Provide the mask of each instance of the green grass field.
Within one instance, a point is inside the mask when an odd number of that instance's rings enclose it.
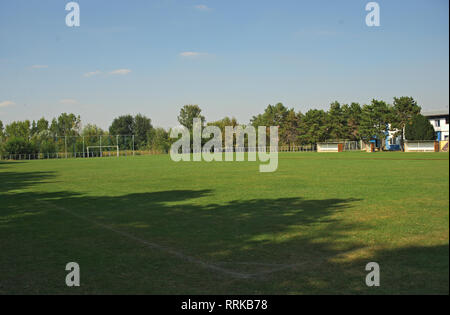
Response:
[[[0,161],[0,294],[91,293],[192,294],[416,294],[449,294],[449,155],[442,153],[359,153],[281,153],[278,170],[273,173],[258,173],[259,162],[172,162],[168,155],[108,158],[26,161]],[[72,261],[79,263],[81,270],[81,286],[69,288],[65,284],[65,264]],[[365,286],[365,265],[370,261],[378,262],[381,269],[381,287]]]

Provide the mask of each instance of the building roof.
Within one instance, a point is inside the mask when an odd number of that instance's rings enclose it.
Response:
[[[422,112],[422,115],[427,117],[434,116],[449,116],[449,110],[447,109],[441,109],[443,110],[438,110],[428,111]]]

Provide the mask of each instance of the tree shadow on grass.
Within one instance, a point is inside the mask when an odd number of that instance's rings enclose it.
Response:
[[[0,176],[0,233],[9,243],[2,242],[3,253],[0,266],[2,275],[8,275],[7,280],[0,280],[0,292],[8,292],[9,287],[20,293],[29,292],[22,278],[24,274],[32,278],[31,292],[59,292],[67,288],[58,284],[63,275],[53,276],[54,261],[65,261],[74,255],[84,262],[84,268],[96,270],[101,263],[101,272],[86,273],[84,292],[92,292],[93,287],[101,293],[113,293],[128,288],[127,293],[235,293],[289,293],[448,293],[448,245],[422,246],[394,249],[372,249],[361,239],[353,236],[371,229],[371,224],[354,224],[346,222],[338,214],[346,211],[361,199],[353,198],[341,199],[267,198],[210,203],[215,193],[211,190],[175,190],[113,196],[89,196],[64,191],[52,193],[16,192],[53,178],[53,174],[46,172],[23,173],[3,172]],[[365,284],[365,264],[371,260],[380,263],[382,270],[382,288],[368,288]],[[27,267],[36,265],[36,252],[41,264],[49,267],[47,283]],[[118,268],[127,275],[123,278],[109,272]],[[163,263],[154,262],[157,255],[161,255]],[[89,277],[96,278],[96,283],[90,282]],[[166,286],[169,281],[174,287]]]
[[[371,252],[371,261],[377,262],[380,266],[380,287],[367,288],[363,286],[355,292],[378,294],[376,293],[393,294],[449,294],[449,245],[448,244],[424,246],[408,246],[400,248],[390,249],[376,249]],[[361,270],[367,263],[367,259],[363,259],[360,257],[341,265],[342,269],[348,270],[355,267]]]
[[[43,182],[50,179],[53,179],[55,175],[54,172],[13,172],[9,171],[5,172],[0,170],[0,193],[6,193],[14,190],[25,189],[29,187]],[[5,163],[4,161],[0,165]]]
[[[292,198],[237,200],[218,204],[205,202],[203,198],[211,199],[213,192],[209,190],[192,191],[186,190],[175,190],[148,193],[132,194],[114,197],[98,197],[74,196],[58,199],[52,198],[52,203],[93,221],[132,233],[137,233],[140,237],[161,242],[168,246],[178,247],[212,262],[228,262],[241,261],[276,263],[298,263],[299,250],[305,258],[313,256],[315,252],[325,259],[337,253],[332,248],[337,241],[346,237],[345,233],[349,230],[364,229],[362,225],[358,227],[341,222],[333,216],[337,213],[346,210],[356,199],[337,199],[309,200],[298,197]],[[355,250],[360,245],[356,242],[348,242],[337,251]],[[275,251],[280,255],[272,255]]]

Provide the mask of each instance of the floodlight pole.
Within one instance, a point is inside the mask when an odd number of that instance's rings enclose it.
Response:
[[[67,136],[63,136],[65,137],[65,158],[67,158]]]
[[[102,157],[102,137],[100,134],[100,157]]]

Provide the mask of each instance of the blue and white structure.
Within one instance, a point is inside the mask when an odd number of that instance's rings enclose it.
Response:
[[[385,142],[385,146],[386,150],[393,151],[397,151],[401,150],[401,135],[395,136],[395,132],[396,134],[397,130],[391,130],[391,125],[389,124],[385,133],[386,135]]]
[[[446,110],[423,112],[422,115],[428,118],[428,119],[433,126],[436,133],[436,141],[448,141],[449,139],[449,111],[448,109]]]

